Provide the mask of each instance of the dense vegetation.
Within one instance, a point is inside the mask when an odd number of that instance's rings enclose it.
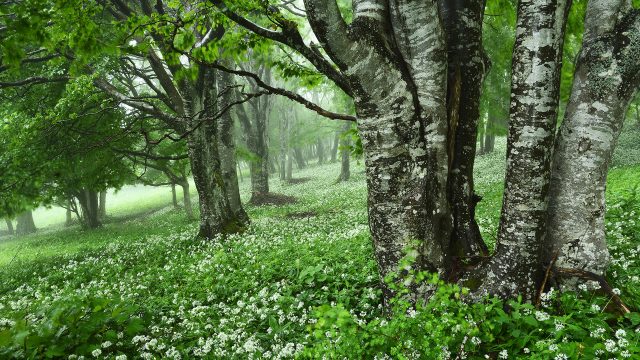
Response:
[[[1,284],[0,293],[0,352],[4,358],[78,357],[115,359],[134,358],[274,358],[311,357],[384,358],[384,353],[394,358],[484,358],[485,354],[493,358],[628,358],[640,356],[640,291],[640,223],[636,220],[640,209],[640,165],[628,165],[615,169],[609,174],[607,226],[609,243],[615,260],[609,273],[610,283],[619,290],[623,301],[635,311],[622,317],[608,295],[591,289],[576,293],[547,292],[540,307],[513,301],[506,303],[493,299],[471,305],[457,300],[464,291],[428,276],[414,279],[439,286],[434,300],[413,310],[401,301],[394,305],[394,317],[390,320],[383,314],[368,231],[362,166],[356,165],[349,183],[332,184],[339,170],[334,163],[300,171],[296,176],[310,180],[299,184],[271,183],[275,191],[298,197],[299,202],[292,205],[247,207],[253,223],[243,235],[231,235],[219,242],[193,241],[195,223],[186,222],[184,215],[168,206],[155,213],[90,231],[74,228],[0,241]],[[479,191],[484,197],[478,208],[478,218],[487,239],[495,236],[504,169],[497,160],[504,156],[504,143],[499,137],[497,152],[480,157],[476,169]],[[157,201],[169,202],[167,195],[155,195]],[[250,195],[245,182],[242,193],[245,200]]]

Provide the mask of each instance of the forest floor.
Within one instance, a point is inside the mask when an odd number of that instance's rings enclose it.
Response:
[[[530,304],[510,303],[506,313],[504,304],[493,299],[477,306],[454,301],[465,291],[440,284],[441,291],[432,305],[417,311],[401,309],[393,320],[386,321],[381,309],[377,275],[368,233],[364,172],[362,164],[353,164],[351,181],[335,184],[340,164],[327,164],[298,171],[294,177],[310,179],[293,185],[271,181],[272,191],[297,198],[298,202],[279,206],[246,206],[252,222],[245,233],[211,241],[194,241],[198,223],[187,221],[184,213],[169,206],[170,192],[156,193],[150,203],[169,205],[151,214],[86,232],[77,228],[61,228],[25,237],[0,240],[0,358],[108,358],[112,359],[153,358],[290,358],[294,357],[363,358],[381,357],[434,359],[461,356],[472,358],[527,358],[536,353],[537,358],[619,358],[640,356],[640,315],[637,311],[620,318],[605,294],[587,290],[579,294],[545,294],[541,309]],[[640,165],[614,168],[609,175],[607,229],[614,261],[607,277],[626,304],[636,311],[640,306],[640,195],[635,191],[640,183]],[[493,245],[502,197],[504,152],[479,156],[476,171],[477,190],[483,197],[477,211],[484,238]],[[248,178],[241,183],[244,201],[248,200]]]

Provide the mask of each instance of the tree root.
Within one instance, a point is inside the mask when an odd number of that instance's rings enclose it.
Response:
[[[558,267],[554,267],[553,270],[554,273],[562,277],[573,277],[585,280],[590,280],[598,282],[602,289],[610,296],[612,300],[618,307],[623,313],[627,314],[632,311],[624,303],[618,295],[614,293],[613,289],[608,283],[604,277],[595,273],[584,270]]]
[[[535,306],[538,308],[541,304],[541,297],[544,290],[552,272],[552,270],[555,265],[556,261],[558,257],[558,252],[556,252],[553,257],[550,263],[545,272],[545,275],[542,282],[538,292],[536,296],[535,302]]]

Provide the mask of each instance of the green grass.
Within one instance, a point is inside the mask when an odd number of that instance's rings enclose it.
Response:
[[[470,358],[496,357],[505,350],[511,358],[528,358],[525,347],[539,358],[554,358],[560,354],[590,356],[601,350],[614,357],[640,353],[636,328],[640,323],[640,314],[621,319],[603,310],[610,299],[591,293],[551,297],[543,309],[534,309],[531,305],[512,303],[512,313],[504,313],[502,302],[470,306],[453,300],[461,290],[441,285],[438,299],[431,308],[398,313],[396,319],[387,323],[381,310],[377,274],[368,232],[365,183],[362,165],[354,165],[350,182],[334,184],[340,165],[332,164],[299,171],[294,177],[311,179],[293,186],[272,180],[272,191],[298,197],[299,203],[282,206],[246,207],[253,222],[245,233],[208,241],[193,241],[198,223],[186,221],[184,214],[166,207],[159,212],[120,223],[109,223],[97,230],[63,229],[0,242],[0,358],[66,358],[71,354],[113,359],[126,354],[130,358],[217,358],[226,359],[318,357],[325,353],[334,358],[371,358],[378,353],[414,355],[418,358],[438,358],[463,346]],[[608,192],[612,200],[607,224],[613,253],[617,258],[609,278],[631,307],[640,305],[638,290],[640,227],[635,215],[640,202],[630,190],[640,181],[640,166],[613,169],[609,177]],[[497,153],[479,157],[476,168],[477,191],[484,197],[477,210],[484,237],[491,243],[499,215],[502,190],[504,143],[499,141]],[[113,213],[123,217],[143,202],[152,208],[170,203],[170,194],[166,189],[128,195],[110,202]],[[247,200],[249,181],[241,183],[243,199]],[[606,343],[614,340],[615,352],[608,352]],[[624,341],[615,336],[622,328],[626,333]],[[295,216],[312,211],[311,217]],[[474,336],[473,345],[466,336]]]
[[[162,187],[156,187],[137,185],[128,185],[117,191],[112,190],[108,191],[106,203],[108,216],[117,217],[129,216],[144,213],[165,206],[171,202],[171,188],[166,186]],[[42,230],[58,230],[63,227],[66,220],[66,210],[56,206],[48,207],[40,207],[34,210],[33,214],[36,227]],[[178,200],[180,201],[182,197],[182,187],[176,186]],[[0,224],[0,229],[6,230],[6,225],[3,220]],[[191,193],[195,195],[195,187],[191,186]]]

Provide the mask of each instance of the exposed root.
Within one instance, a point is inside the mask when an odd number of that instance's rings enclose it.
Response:
[[[590,280],[598,282],[602,289],[610,296],[612,300],[618,307],[622,312],[626,314],[631,312],[627,305],[626,306],[618,295],[614,293],[613,289],[608,283],[604,277],[595,273],[584,270],[558,267],[555,267],[553,271],[556,274],[562,277],[573,277],[585,280]]]
[[[545,272],[545,275],[542,282],[538,292],[536,296],[535,303],[535,307],[540,307],[541,303],[541,297],[543,292],[550,277],[552,270],[555,265],[556,261],[558,257],[558,253],[556,252],[553,257],[550,263]]]

